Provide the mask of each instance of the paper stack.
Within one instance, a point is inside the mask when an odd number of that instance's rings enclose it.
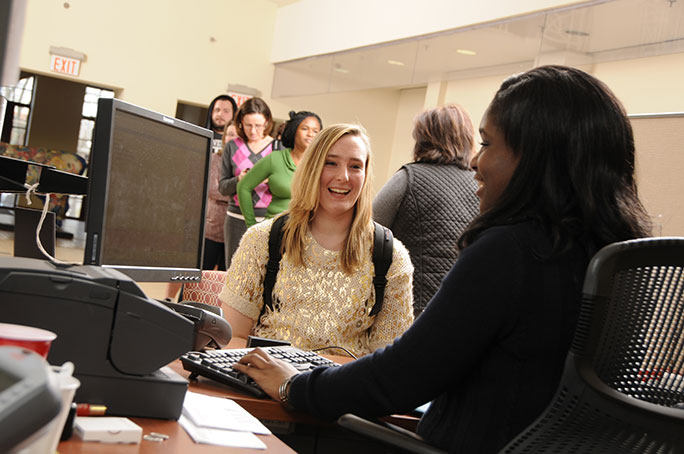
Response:
[[[236,447],[259,449],[266,449],[266,445],[253,434],[270,434],[271,432],[257,419],[235,402],[229,399],[209,396],[188,391],[185,397],[182,413],[179,422],[194,441],[198,443],[202,443]]]

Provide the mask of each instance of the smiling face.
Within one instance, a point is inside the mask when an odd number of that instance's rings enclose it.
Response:
[[[491,208],[501,196],[507,187],[516,169],[520,159],[520,155],[515,155],[506,142],[503,134],[494,123],[493,119],[487,111],[483,117],[480,127],[480,133],[482,140],[480,151],[471,159],[471,166],[475,172],[475,179],[478,183],[479,187],[476,193],[480,200],[480,214]]]
[[[298,125],[295,137],[294,145],[296,149],[306,150],[315,137],[321,129],[321,125],[315,117],[307,117]]]
[[[368,151],[364,142],[360,137],[352,135],[345,135],[336,142],[330,149],[325,160],[320,178],[319,197],[319,202],[316,216],[323,215],[335,217],[353,217],[353,211],[362,189],[366,176],[366,166]]]
[[[242,129],[249,142],[257,142],[264,138],[264,133],[267,121],[263,114],[256,113],[245,114],[242,120]]]

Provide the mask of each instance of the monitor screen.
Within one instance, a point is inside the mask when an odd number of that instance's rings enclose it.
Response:
[[[194,281],[200,279],[204,238],[204,220],[207,195],[210,148],[213,134],[209,130],[114,99],[99,99],[93,150],[90,158],[86,230],[87,234],[84,263],[117,269],[138,281],[154,282],[175,281]]]

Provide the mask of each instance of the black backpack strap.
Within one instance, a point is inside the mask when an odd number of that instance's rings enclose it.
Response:
[[[289,215],[285,214],[276,218],[271,227],[268,244],[269,250],[269,258],[266,266],[266,270],[263,287],[263,297],[264,303],[259,318],[260,319],[266,308],[273,309],[272,294],[273,288],[276,282],[280,263],[282,257],[281,248],[283,233],[283,226]]]
[[[372,255],[375,272],[373,279],[373,283],[375,288],[375,302],[369,316],[373,316],[378,314],[382,308],[384,297],[384,293],[387,282],[386,275],[392,261],[393,249],[393,236],[390,230],[375,222],[374,246]]]

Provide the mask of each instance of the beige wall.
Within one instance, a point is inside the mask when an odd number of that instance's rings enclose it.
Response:
[[[396,113],[394,130],[392,151],[384,168],[379,167],[375,170],[379,180],[377,186],[378,190],[383,184],[379,184],[387,180],[404,164],[412,161],[412,157],[414,142],[412,135],[416,115],[423,111],[425,97],[427,92],[426,88],[400,90],[399,108]]]
[[[206,105],[218,94],[225,91],[229,83],[254,87],[269,97],[273,70],[269,60],[276,12],[276,4],[266,0],[203,0],[199,2],[188,2],[184,0],[70,0],[66,9],[62,0],[27,0],[26,21],[19,64],[25,70],[115,89],[118,97],[134,104],[170,115],[174,115],[178,99]],[[87,54],[87,61],[81,65],[81,72],[78,78],[57,75],[49,70],[50,46],[69,48]]]
[[[400,91],[395,89],[379,89],[345,93],[336,93],[313,96],[284,98],[271,101],[271,107],[274,113],[278,113],[277,117],[284,118],[289,110],[306,110],[315,112],[320,116],[325,126],[336,123],[357,123],[363,125],[369,133],[374,156],[375,169],[373,186],[376,191],[384,184],[387,165],[392,153],[397,112],[400,112]]]

